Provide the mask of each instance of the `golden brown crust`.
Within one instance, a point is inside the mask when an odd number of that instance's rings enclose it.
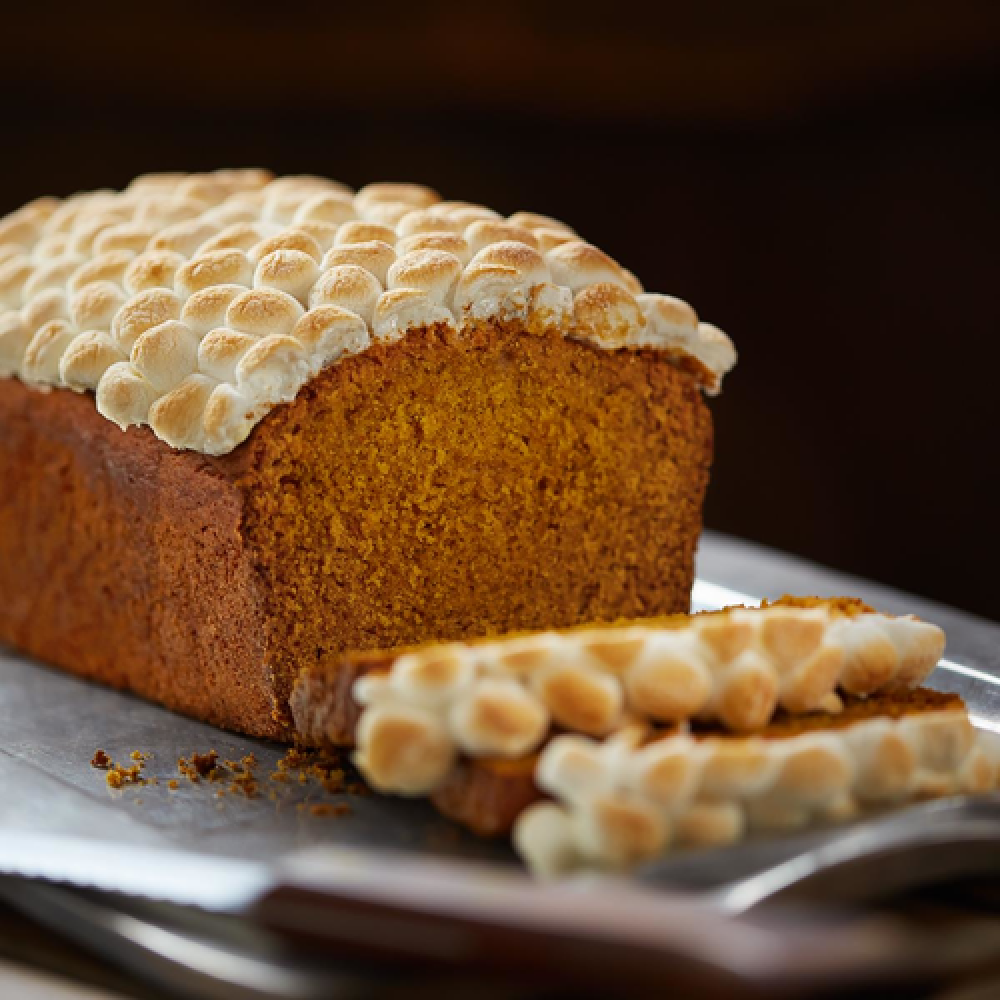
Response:
[[[263,596],[240,530],[244,500],[237,487],[196,455],[171,453],[146,427],[124,433],[97,413],[90,399],[64,389],[41,395],[12,380],[0,384],[0,483],[17,484],[0,505],[0,642],[67,670],[140,695],[222,726],[263,736],[278,737],[282,730],[271,720],[272,694],[266,668]]]
[[[541,795],[534,782],[535,757],[529,757],[513,761],[499,760],[462,761],[435,791],[432,797],[433,804],[445,815],[481,836],[492,837],[507,834],[520,814],[530,805],[540,799]]]

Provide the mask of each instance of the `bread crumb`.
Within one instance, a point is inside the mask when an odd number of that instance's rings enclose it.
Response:
[[[370,794],[368,787],[357,778],[341,756],[322,750],[305,750],[299,747],[294,747],[277,763],[278,771],[271,775],[272,780],[284,782],[290,779],[279,775],[287,775],[296,771],[299,784],[307,784],[310,778],[314,779],[330,794],[344,793],[361,796]]]
[[[190,766],[202,777],[210,776],[215,769],[218,758],[218,753],[214,749],[205,754],[201,754],[195,753],[191,755],[190,762]]]
[[[179,773],[193,783],[199,783],[203,780],[213,783],[226,783],[226,788],[221,788],[215,793],[217,798],[223,798],[226,794],[241,795],[247,798],[255,798],[259,793],[259,786],[254,770],[259,762],[254,754],[248,754],[238,759],[228,759],[220,762],[218,752],[213,749],[206,753],[193,753],[188,757],[178,758],[177,764]]]
[[[100,749],[95,752],[90,766],[107,771],[105,779],[108,787],[117,790],[129,785],[147,785],[151,782],[142,777],[142,772],[149,755],[134,750],[129,757],[136,762],[133,766],[116,765],[108,754]]]
[[[311,815],[318,817],[338,817],[346,815],[351,812],[351,807],[346,803],[317,803],[309,806],[309,811]]]
[[[141,777],[142,765],[138,764],[128,768],[123,765],[112,765],[106,775],[106,782],[109,787],[115,789],[120,789],[128,785],[144,785],[148,783]]]

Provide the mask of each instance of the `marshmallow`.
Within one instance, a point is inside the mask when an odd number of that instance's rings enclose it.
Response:
[[[462,220],[441,209],[437,205],[429,208],[414,210],[402,216],[396,228],[400,237],[408,237],[424,233],[445,232],[450,232],[461,235],[465,227]]]
[[[303,201],[296,211],[293,222],[297,225],[304,223],[323,223],[339,226],[356,218],[358,213],[353,200],[348,194],[329,190],[322,190]]]
[[[356,243],[361,243],[373,241],[380,241],[391,245],[396,242],[396,230],[391,226],[361,220],[347,221],[338,228],[335,240],[335,244],[339,246]]]
[[[304,304],[309,301],[309,296],[319,274],[319,269],[314,258],[308,254],[298,250],[286,249],[273,250],[259,261],[253,277],[254,287],[275,289],[289,294]]]
[[[494,243],[511,241],[528,246],[535,250],[539,249],[538,241],[532,231],[505,221],[504,220],[479,220],[470,224],[464,231],[464,237],[470,251],[474,255],[487,246]]]
[[[440,201],[440,195],[428,187],[411,183],[375,182],[362,187],[355,196],[354,200],[357,207],[362,211],[377,203],[388,202],[405,204],[413,208],[423,208]]]
[[[138,201],[133,218],[139,224],[153,224],[165,227],[171,225],[191,220],[205,212],[206,204],[196,199],[173,196],[151,196]]]
[[[98,234],[93,243],[93,252],[99,254],[123,250],[138,254],[144,251],[157,234],[153,226],[145,225],[122,224],[105,229]],[[168,246],[161,249],[173,249]],[[149,249],[158,249],[156,246]]]
[[[249,350],[259,342],[259,338],[222,327],[213,330],[203,337],[198,346],[197,361],[198,369],[203,373],[223,383],[235,383],[237,366]]]
[[[519,211],[508,217],[507,221],[511,224],[537,233],[539,230],[564,233],[568,238],[578,240],[578,236],[568,225],[554,218],[536,213],[523,211]]]
[[[206,402],[202,417],[202,426],[205,452],[210,455],[226,454],[246,439],[267,408],[248,399],[230,384],[223,383],[216,386]]]
[[[292,331],[292,335],[304,348],[317,369],[338,359],[345,354],[356,354],[365,350],[372,343],[368,326],[360,314],[335,305],[319,305],[309,310],[299,319]]]
[[[203,243],[199,248],[199,254],[207,254],[217,251],[234,249],[247,252],[257,245],[262,242],[262,228],[257,226],[245,222],[231,224]]]
[[[343,264],[331,267],[322,273],[310,292],[309,305],[313,307],[331,305],[352,311],[361,317],[367,326],[372,326],[375,305],[383,289],[377,277],[368,270],[356,265]]]
[[[353,265],[366,269],[385,287],[389,268],[397,258],[395,252],[391,246],[380,241],[370,241],[360,243],[337,246],[328,251],[322,260],[322,271],[341,265]]]
[[[673,722],[691,718],[702,712],[708,703],[713,689],[713,678],[702,657],[680,636],[668,633],[645,643],[642,652],[624,673],[629,706],[637,713],[660,722]]]
[[[123,273],[123,284],[127,293],[131,295],[157,288],[173,290],[176,272],[185,262],[185,258],[174,251],[159,250],[146,252],[135,257],[126,267]]]
[[[98,281],[108,281],[119,286],[124,285],[126,271],[134,259],[134,255],[128,250],[119,250],[96,256],[79,267],[67,280],[67,292],[71,295],[77,292],[86,285]],[[129,289],[129,294],[142,289]]]
[[[400,795],[413,796],[425,795],[445,778],[454,764],[455,750],[442,722],[430,712],[410,707],[376,707],[363,718],[359,732],[359,750],[353,760],[368,782],[379,791]]]
[[[179,294],[186,297],[213,285],[234,284],[249,287],[253,284],[253,269],[246,255],[238,249],[230,248],[200,253],[180,266],[175,274],[174,287]]]
[[[91,330],[78,335],[67,347],[60,360],[60,377],[63,383],[75,391],[95,390],[108,368],[112,365],[125,360],[109,334],[101,331]]]
[[[645,322],[634,296],[620,285],[606,282],[587,286],[577,293],[574,300],[575,335],[606,349],[614,349],[627,346],[634,332],[643,326]]]
[[[131,351],[130,360],[135,370],[159,392],[167,392],[197,371],[199,342],[193,331],[182,322],[175,320],[168,320],[142,333],[135,341]]]
[[[219,327],[224,325],[229,308],[233,301],[245,294],[247,290],[245,286],[233,284],[211,285],[192,295],[185,303],[181,312],[180,319],[200,337]]]
[[[298,230],[312,238],[323,253],[329,250],[335,243],[339,227],[332,224],[317,222],[303,222],[295,225]]]
[[[202,449],[204,442],[204,434],[202,426],[202,417],[209,399],[216,386],[215,381],[201,374],[191,374],[170,391],[153,402],[149,409],[149,423],[155,434],[172,447],[179,449],[190,448]]]
[[[107,281],[94,281],[82,287],[73,297],[70,304],[70,315],[77,329],[109,331],[114,317],[126,301],[126,296],[118,284]]]
[[[150,383],[143,378],[127,360],[111,364],[100,378],[96,392],[96,404],[99,412],[124,430],[130,426],[148,423],[150,408],[159,395]]]
[[[76,337],[76,333],[66,320],[56,319],[46,323],[34,333],[25,350],[22,365],[22,376],[28,383],[51,384],[58,381],[60,364],[63,354]]]
[[[226,312],[226,325],[234,329],[261,337],[273,334],[281,335],[290,333],[295,324],[303,314],[302,306],[293,298],[284,292],[272,289],[254,289],[239,296],[232,301]]]
[[[61,289],[53,288],[34,296],[21,312],[21,318],[27,330],[33,333],[47,323],[55,319],[65,319],[70,318],[66,294]]]
[[[247,398],[266,403],[290,402],[295,396],[299,388],[314,372],[305,349],[295,338],[287,335],[275,334],[263,338],[247,351],[235,368],[236,388]]]
[[[555,282],[570,288],[576,294],[592,285],[617,285],[628,292],[627,283],[618,264],[597,248],[580,241],[572,241],[551,249],[545,256]]]
[[[558,725],[571,731],[592,735],[605,735],[618,725],[624,701],[621,686],[615,679],[591,667],[570,662],[555,663],[533,674],[532,688]]]
[[[401,238],[396,244],[396,253],[401,256],[417,251],[428,250],[437,250],[452,254],[460,260],[464,267],[472,257],[472,252],[466,240],[461,236],[448,232],[433,232]]]
[[[17,245],[24,248],[30,248],[38,238],[39,226],[35,221],[27,218],[12,216],[0,220],[0,243]]]
[[[140,292],[128,300],[118,311],[113,318],[110,331],[118,349],[124,353],[130,353],[137,338],[148,330],[164,322],[179,318],[181,307],[181,300],[171,291],[159,288],[155,288]]]
[[[446,307],[435,304],[425,291],[413,288],[398,288],[383,293],[376,302],[373,318],[373,338],[380,343],[393,343],[401,339],[408,330],[415,328],[428,328],[439,324],[454,329],[454,317]]]
[[[461,261],[454,255],[438,250],[420,250],[398,257],[387,272],[387,287],[392,289],[405,288],[414,288],[422,290],[431,302],[446,307],[450,305],[453,289],[462,271]]]
[[[534,750],[541,742],[549,727],[549,714],[522,686],[511,680],[484,678],[459,695],[450,710],[448,718],[450,729],[457,742],[468,755],[476,756],[518,758]]]
[[[22,303],[22,289],[35,272],[35,267],[27,257],[18,256],[9,259],[4,263],[0,265],[0,306],[5,306],[9,308],[19,308]]]
[[[252,247],[249,252],[249,258],[254,265],[258,264],[266,257],[275,251],[282,250],[294,250],[309,256],[318,263],[323,258],[323,253],[319,245],[314,238],[302,229],[286,229],[274,236],[264,239]]]

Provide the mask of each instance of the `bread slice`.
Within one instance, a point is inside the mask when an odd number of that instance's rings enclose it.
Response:
[[[1000,787],[1000,741],[976,732],[959,697],[922,688],[846,700],[842,712],[779,717],[752,739],[698,726],[665,735],[634,727],[599,743],[582,736],[559,735],[546,746],[534,766],[534,783],[552,800],[534,803],[518,812],[513,835],[518,850],[533,870],[543,874],[557,874],[579,868],[628,868],[675,848],[729,845],[756,831],[785,831],[853,818],[865,810],[960,793],[981,794]]]
[[[733,732],[752,733],[766,728],[779,710],[792,715],[840,708],[839,692],[863,696],[890,689],[909,690],[924,680],[942,655],[945,639],[940,628],[913,618],[882,615],[855,599],[786,598],[758,609],[734,608],[716,612],[515,635],[477,641],[367,654],[348,653],[300,673],[290,704],[300,738],[317,744],[358,745],[358,758],[370,781],[380,789],[400,794],[428,794],[444,779],[457,756],[517,759],[537,750],[554,730],[603,737],[637,720],[664,727],[691,720],[714,723]],[[400,752],[404,731],[414,743],[413,752]],[[437,769],[430,769],[430,746],[438,748]],[[419,771],[408,772],[410,761],[420,761]]]
[[[678,300],[645,293],[633,275],[556,220],[522,212],[506,218],[482,206],[448,201],[420,185],[374,184],[355,192],[319,177],[273,178],[264,171],[222,171],[211,174],[143,176],[124,189],[37,201],[0,221],[0,642],[81,675],[126,688],[190,715],[258,736],[293,739],[288,697],[299,671],[350,651],[687,610],[712,448],[711,418],[701,393],[714,392],[736,357],[727,338]]]
[[[520,852],[535,869],[549,874],[579,866],[621,867],[647,860],[673,845],[688,846],[731,843],[753,829],[786,829],[853,816],[862,809],[962,791],[981,792],[995,787],[1000,776],[1000,750],[976,736],[960,698],[920,687],[944,651],[944,633],[930,623],[880,614],[856,599],[785,598],[757,609],[735,608],[706,613],[396,650],[343,655],[300,674],[290,703],[301,740],[314,745],[357,746],[355,761],[374,788],[392,794],[429,796],[442,812],[484,836],[513,833]]]

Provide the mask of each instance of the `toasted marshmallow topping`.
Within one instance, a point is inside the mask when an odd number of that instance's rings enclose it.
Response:
[[[839,709],[838,687],[855,694],[868,694],[891,686],[914,687],[924,680],[944,653],[944,634],[940,628],[911,617],[893,618],[873,612],[847,616],[828,606],[805,608],[777,605],[759,609],[733,609],[721,614],[694,615],[679,628],[647,624],[550,632],[477,644],[450,643],[403,654],[383,673],[360,678],[354,692],[364,720],[416,707],[434,716],[436,731],[446,733],[457,755],[517,758],[540,748],[551,727],[602,738],[637,720],[671,725],[695,718],[718,722],[736,733],[751,733],[766,727],[779,707],[789,712],[835,711]],[[412,775],[401,774],[395,787],[384,774],[378,778],[380,790],[428,795],[434,786],[419,787]],[[358,733],[358,762],[363,772],[374,751],[365,741],[372,728],[366,724]]]
[[[813,823],[847,820],[869,807],[883,807],[941,795],[988,792],[1000,786],[1000,740],[991,734],[977,734],[963,710],[938,710],[895,718],[878,717],[835,728],[783,738],[693,738],[686,732],[644,743],[642,730],[635,726],[600,742],[578,735],[558,735],[543,750],[536,765],[535,782],[553,800],[532,805],[517,819],[513,842],[526,863],[540,875],[553,876],[580,868],[621,869],[654,859],[674,847],[709,847],[734,843],[751,830],[797,830]]]
[[[412,330],[438,325],[458,331],[489,320],[516,321],[532,332],[555,330],[603,349],[652,348],[679,362],[713,395],[737,359],[731,341],[678,299],[645,293],[633,275],[558,220],[523,211],[505,218],[483,206],[443,200],[431,189],[415,184],[376,183],[354,193],[337,182],[310,176],[277,178],[262,170],[221,170],[207,175],[162,174],[139,177],[122,192],[102,191],[33,202],[0,220],[0,377],[15,375],[29,383],[96,391],[99,411],[122,427],[145,423],[172,446],[218,455],[235,449],[273,406],[291,400],[323,367],[378,343],[394,343]],[[230,355],[239,338],[225,338],[224,331],[265,340],[280,337],[245,362]],[[350,313],[353,323],[340,317],[336,335],[318,335],[330,326],[329,307]],[[215,346],[202,352],[198,342],[215,333]],[[170,329],[144,336],[169,321]]]

